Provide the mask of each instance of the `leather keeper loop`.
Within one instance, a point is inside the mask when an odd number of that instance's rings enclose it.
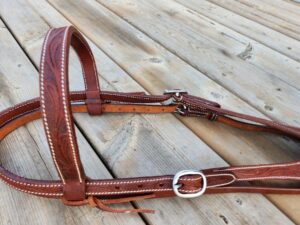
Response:
[[[70,201],[83,201],[85,198],[86,200],[86,186],[85,181],[81,182],[81,183],[76,180],[72,181],[70,181],[63,186],[63,195],[65,200]]]
[[[102,105],[101,107],[102,102],[100,98],[100,95],[98,91],[86,91],[86,95],[87,99],[86,98],[85,102],[87,106],[88,113],[91,115],[101,115],[102,113]]]

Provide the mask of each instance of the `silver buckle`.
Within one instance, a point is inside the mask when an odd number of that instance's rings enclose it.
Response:
[[[164,92],[164,94],[174,94],[171,98],[166,101],[165,101],[164,105],[170,105],[175,103],[181,101],[182,97],[181,93],[185,93],[187,94],[188,92],[182,89],[166,89]],[[175,97],[176,95],[176,99]]]
[[[178,197],[185,198],[194,198],[203,195],[206,190],[207,186],[207,180],[205,176],[202,172],[193,170],[182,170],[175,174],[174,179],[173,177],[172,187],[174,192]],[[179,184],[178,183],[179,179],[185,175],[200,175],[202,178],[202,187],[199,192],[194,193],[184,194],[179,192],[179,188],[183,185]]]
[[[188,109],[186,105],[182,104],[181,105],[177,105],[179,106],[175,109],[175,113],[177,113],[181,115],[185,115],[187,113],[185,112],[189,110]]]
[[[166,89],[164,92],[164,94],[175,94],[176,97],[179,97],[181,93],[186,93],[188,92],[182,89]]]

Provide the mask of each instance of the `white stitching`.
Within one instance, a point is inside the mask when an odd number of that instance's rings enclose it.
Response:
[[[17,109],[30,104],[35,102],[37,99],[35,98],[30,100],[29,100],[25,102],[19,104],[15,106],[10,107],[7,111],[3,111],[0,115],[1,117],[6,115],[7,114],[8,114],[13,111]]]
[[[265,177],[246,178],[237,178],[237,180],[242,181],[248,181],[255,180],[268,179],[268,180],[272,179],[276,179],[291,180],[300,180],[300,177],[288,176],[267,176]]]
[[[6,125],[11,122],[15,119],[23,116],[29,113],[36,111],[38,108],[33,109],[28,111],[26,111],[20,114],[18,114],[12,117],[1,124],[0,123],[0,127],[4,125]]]
[[[167,180],[172,180],[173,178],[171,177],[169,178],[165,178],[149,179],[142,180],[126,181],[121,181],[117,182],[113,181],[103,182],[100,181],[96,182],[87,182],[87,185],[101,185],[99,186],[106,185],[114,185],[127,184],[131,184],[145,182],[151,182]]]
[[[17,109],[36,102],[38,101],[38,98],[32,98],[34,99],[28,100],[26,101],[10,107],[6,110],[5,110],[0,113],[0,117],[2,117]],[[71,92],[72,94],[76,95],[85,94],[85,91],[75,91]],[[78,100],[73,100],[72,102],[76,101],[80,101]],[[41,69],[42,71],[42,68]]]
[[[142,180],[124,181],[118,181],[120,182],[112,181],[105,182],[99,181],[95,181],[87,182],[87,185],[112,185],[127,184],[131,184],[145,182],[154,182],[158,181],[173,180],[173,177],[166,177],[164,178],[160,178],[146,179]],[[180,181],[194,181],[202,179],[200,178],[202,177],[198,177],[196,178],[181,178]]]
[[[1,176],[5,179],[9,180],[11,182],[22,185],[26,186],[37,187],[61,187],[61,184],[35,184],[23,182],[14,180],[12,178],[5,176],[7,175],[1,174],[0,175]]]
[[[212,188],[221,186],[225,186],[235,182],[237,179],[233,174],[213,174],[211,175],[206,175],[206,177],[210,177],[223,176],[229,176],[233,177],[233,180],[230,181],[226,183],[219,184],[207,186],[207,188]]]
[[[173,178],[174,177],[171,177],[167,178],[150,179],[140,180],[131,181],[111,182],[102,182],[104,183],[96,182],[87,182],[87,185],[111,185],[128,184],[144,182],[152,182],[166,180],[172,180]],[[103,192],[89,192],[86,194],[113,194],[132,193],[146,192],[157,191],[165,191],[174,190],[170,188],[165,188],[163,189],[153,189],[133,190],[123,191]],[[236,177],[234,175],[230,174],[219,174],[213,175],[215,174],[211,175],[207,175],[206,177],[223,176],[229,176],[233,177],[233,180],[229,181],[229,182],[217,185],[208,186],[208,188],[210,188],[227,185],[233,183],[236,179]],[[194,190],[181,190],[179,191],[186,192],[195,192],[201,190],[201,188]],[[199,178],[193,179],[182,179],[182,181],[187,181],[200,180],[201,178],[200,176]]]
[[[62,95],[63,105],[65,120],[67,127],[69,139],[71,145],[73,156],[73,158],[78,175],[80,183],[82,183],[82,179],[80,171],[79,166],[76,155],[75,147],[73,142],[71,126],[70,126],[67,108],[66,96],[65,89],[65,83],[64,85],[65,79],[64,80],[65,72],[65,55],[66,39],[68,31],[70,28],[69,26],[65,31],[64,33],[62,50],[61,67],[61,81]]]
[[[51,135],[49,129],[45,107],[44,88],[44,66],[46,50],[48,39],[50,35],[50,34],[53,29],[50,29],[47,34],[43,45],[42,52],[41,66],[40,70],[41,70],[40,76],[41,98],[41,109],[43,116],[43,121],[45,128],[46,134],[48,139],[49,147],[51,151],[54,162],[55,165],[62,180],[63,184],[65,184],[65,180],[58,164],[56,158],[56,156],[52,140]]]
[[[170,188],[166,188],[164,189],[151,189],[135,190],[128,190],[124,191],[108,192],[88,192],[85,194],[90,195],[102,195],[109,194],[107,195],[114,194],[118,194],[135,193],[147,192],[162,191],[169,191],[174,190]]]
[[[117,191],[109,192],[88,192],[85,194],[90,195],[105,195],[122,194],[133,193],[150,192],[156,192],[169,191],[173,191],[173,189],[171,188],[165,188],[163,189],[150,189],[134,190]],[[179,190],[182,192],[196,192],[203,188],[198,188],[200,189],[192,190]]]
[[[296,161],[296,162],[287,163],[283,164],[276,164],[262,165],[254,166],[256,165],[252,166],[246,166],[230,168],[231,167],[222,169],[218,170],[220,169],[217,169],[213,170],[216,171],[231,171],[240,170],[249,169],[262,168],[266,168],[283,167],[292,166],[300,164],[300,161]]]
[[[18,188],[19,187],[14,186],[6,181],[5,180],[1,180],[9,186],[15,189],[26,193],[38,195],[53,196],[61,196],[64,194],[62,193],[52,193],[46,192],[48,193],[38,192],[30,191]]]
[[[201,188],[197,188],[199,189],[191,190],[183,190],[179,189],[180,192],[189,193],[194,193],[199,191],[203,189]]]
[[[0,123],[0,127],[1,127],[11,122],[15,119],[23,116],[30,113],[35,111],[39,109],[41,107],[36,107],[36,108],[29,110],[23,112],[16,115],[5,121],[1,124]],[[81,102],[83,101],[81,100],[72,100],[72,103]],[[0,115],[1,118],[4,115]],[[35,100],[36,101],[31,101],[33,102],[37,101]],[[24,105],[26,105],[25,103]]]

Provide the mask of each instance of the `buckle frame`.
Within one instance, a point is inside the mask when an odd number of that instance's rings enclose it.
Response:
[[[207,179],[204,174],[200,171],[192,170],[183,170],[176,173],[173,179],[172,186],[174,192],[178,197],[185,198],[194,198],[203,195],[207,188]],[[178,183],[179,179],[185,175],[200,175],[202,178],[202,187],[199,191],[195,193],[191,193],[185,194],[179,192],[179,188],[183,185],[179,184]]]
[[[183,93],[187,93],[185,94],[189,93],[185,90],[183,89],[166,89],[165,91],[164,89],[164,94],[175,94],[176,97],[181,97],[179,96]]]
[[[185,116],[187,111],[189,110],[187,106],[185,104],[182,104],[178,105],[179,106],[175,109],[175,113],[178,113],[180,115]]]
[[[164,95],[167,94],[172,94],[171,98],[164,102],[166,103],[163,104],[168,105],[169,105],[177,103],[181,101],[183,97],[182,94],[185,93],[183,94],[187,94],[189,93],[185,90],[181,89],[165,89],[163,93]]]

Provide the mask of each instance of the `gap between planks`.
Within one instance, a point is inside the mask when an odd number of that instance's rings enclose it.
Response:
[[[248,99],[244,93],[244,95],[238,94],[246,92],[239,89],[234,90],[234,88],[232,88],[232,84],[228,84],[224,82],[221,78],[213,79],[213,75],[206,74],[203,68],[201,70],[193,61],[192,63],[190,59],[186,59],[184,55],[179,53],[180,51],[176,52],[172,47],[166,46],[166,43],[162,41],[151,33],[147,33],[142,29],[140,29],[140,25],[133,24],[127,17],[126,19],[121,15],[117,13],[106,5],[99,1],[98,1],[101,5],[114,14],[120,18],[124,20],[136,29],[141,32],[146,36],[147,36],[152,40],[158,43],[172,53],[191,66],[198,71],[203,73],[210,79],[212,79],[221,86],[235,95],[242,99],[257,110],[265,115],[270,118],[274,119],[273,114],[267,111],[267,106],[263,106],[254,102]],[[288,83],[287,84],[284,80],[282,84],[283,89],[288,89],[290,92],[289,97],[292,98],[292,93],[294,95],[298,94],[298,89]],[[261,72],[264,76],[269,74],[259,68],[256,70],[252,70],[252,72]],[[273,96],[278,95],[274,92],[268,92],[269,96]],[[272,77],[270,76],[266,76],[267,79],[264,81],[271,81]],[[291,88],[287,88],[284,83],[290,87]],[[254,94],[248,91],[247,94]],[[282,92],[279,96],[284,96]],[[297,125],[297,121],[292,122]],[[281,120],[279,118],[275,117],[277,120]],[[274,102],[274,99],[269,101]],[[277,106],[275,104],[275,111]],[[278,80],[282,80],[280,77]],[[281,103],[278,100],[277,103]],[[242,79],[241,83],[244,81]],[[274,86],[271,87],[274,88]],[[239,68],[240,69],[241,65]]]
[[[99,154],[95,149],[93,145],[90,141],[90,140],[82,130],[76,123],[76,119],[74,119],[75,125],[76,135],[78,142],[85,142],[93,152],[96,157],[97,157],[99,161],[98,163],[102,164],[103,165],[103,169],[113,177],[109,178],[114,178],[116,177],[113,172],[110,169],[105,162],[106,161],[102,159]],[[38,73],[37,67],[32,59],[20,43],[13,34],[9,27],[1,17],[0,21],[0,25],[4,24],[3,25],[3,28],[5,28],[12,38],[16,43],[16,44],[30,63],[30,66],[33,66],[34,70]],[[40,151],[36,151],[36,154],[38,154],[40,159],[51,177],[53,178],[57,177],[56,173],[55,176],[52,171],[49,169],[49,159],[45,159],[44,155],[43,157]],[[32,133],[31,128],[26,124],[24,127],[34,143],[36,144],[38,150],[40,147]],[[144,223],[148,225],[148,222],[146,221],[145,220],[141,214],[136,214]],[[126,207],[130,207],[127,205],[131,205],[135,208],[137,206],[132,204],[134,203],[131,203],[127,204],[120,204],[125,206]],[[83,162],[83,164],[85,168],[87,167],[86,163],[94,163],[90,161],[87,162]],[[33,198],[34,201],[39,201],[38,197],[35,199]],[[82,208],[87,207],[88,206],[81,206],[82,210],[86,210]],[[84,149],[79,149],[79,150],[82,155],[83,151],[80,151]],[[68,206],[61,206],[63,207],[70,208],[72,208]],[[117,214],[117,215],[122,217],[122,214]],[[5,185],[7,184],[5,184],[1,182],[1,184]],[[12,188],[13,190],[11,191],[16,191]],[[53,162],[51,161],[50,161],[51,164]],[[47,203],[50,204],[50,201]],[[89,154],[91,154],[90,151]],[[58,201],[60,200],[55,200]]]
[[[267,12],[265,12],[260,9],[258,9],[254,14],[253,11],[253,7],[245,2],[240,0],[241,1],[230,1],[230,2],[226,0],[207,0],[209,1],[224,8],[234,12],[246,18],[254,21],[262,25],[270,28],[282,34],[290,37],[296,40],[300,40],[300,34],[296,31],[299,29],[297,25],[289,21],[285,21],[281,18],[279,17],[275,17]],[[285,22],[289,24],[285,24],[285,23]]]

